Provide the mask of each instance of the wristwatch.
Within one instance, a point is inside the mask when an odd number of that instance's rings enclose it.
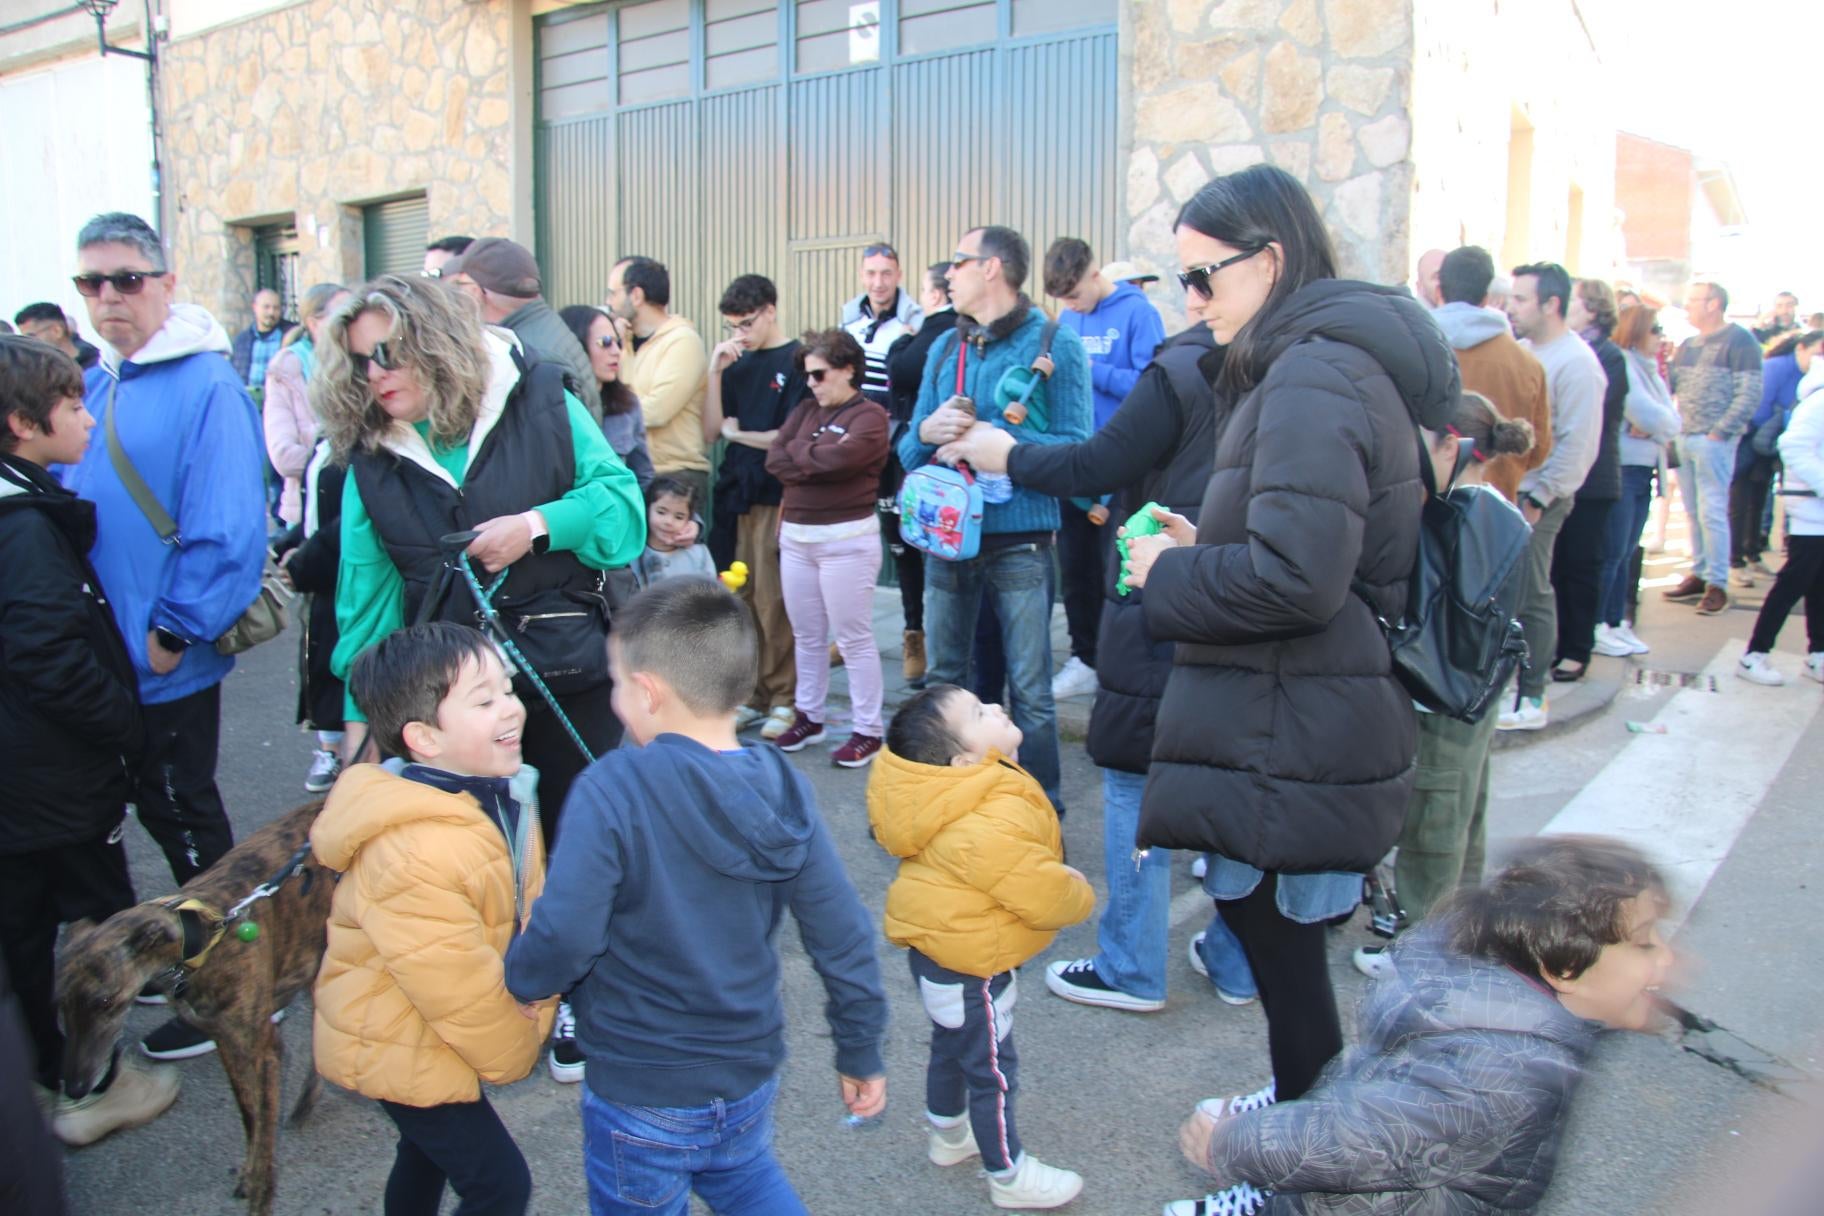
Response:
[[[153,631],[161,647],[172,652],[181,652],[188,648],[190,641],[162,627],[155,627]]]
[[[531,551],[536,554],[543,554],[549,551],[550,540],[548,529],[541,512],[536,509],[531,509],[521,513],[521,518],[525,520],[531,534]]]

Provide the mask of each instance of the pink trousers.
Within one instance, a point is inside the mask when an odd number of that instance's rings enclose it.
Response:
[[[883,674],[872,622],[874,589],[883,557],[878,531],[855,537],[810,544],[781,537],[781,576],[786,610],[794,636],[797,683],[794,703],[798,711],[819,722],[824,722],[830,671],[828,644],[832,635],[845,663],[850,687],[854,733],[883,738]]]

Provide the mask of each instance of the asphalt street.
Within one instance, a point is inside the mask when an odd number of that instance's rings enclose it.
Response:
[[[1767,1075],[1762,1051],[1815,1071],[1824,996],[1815,815],[1824,769],[1823,689],[1805,680],[1785,689],[1748,688],[1725,674],[1714,696],[1757,696],[1767,715],[1804,723],[1789,757],[1745,796],[1728,770],[1661,797],[1677,817],[1703,817],[1716,797],[1752,797],[1745,825],[1728,843],[1675,941],[1687,961],[1678,998],[1724,1028],[1708,1035],[1611,1035],[1604,1041],[1580,1092],[1555,1187],[1541,1211],[1553,1216],[1742,1210],[1714,1199],[1775,1170],[1763,1158],[1816,1105],[1804,1083],[1779,1093],[1742,1075]],[[1138,1216],[1208,1188],[1176,1152],[1176,1124],[1201,1097],[1252,1090],[1267,1081],[1265,1026],[1259,1008],[1223,1005],[1185,962],[1185,944],[1210,915],[1188,874],[1188,860],[1176,867],[1170,1004],[1144,1016],[1069,1005],[1044,991],[1044,962],[1094,953],[1094,920],[1061,933],[1051,951],[1024,968],[1016,1020],[1021,1056],[1020,1126],[1029,1151],[1086,1176],[1074,1213]],[[888,1050],[889,1110],[879,1124],[855,1130],[843,1122],[817,981],[789,925],[781,936],[790,1049],[778,1109],[777,1153],[816,1214],[989,1212],[985,1183],[970,1165],[943,1170],[926,1162],[921,1112],[925,1025],[902,953],[881,940],[881,967],[893,1004]],[[1657,644],[1648,659],[1613,663],[1624,693],[1576,731],[1496,754],[1491,842],[1539,831],[1639,742],[1683,751],[1689,740],[1631,734],[1625,723],[1676,712],[1677,681],[1660,683],[1635,672],[1698,672],[1746,634],[1758,593],[1744,592],[1742,609],[1710,621],[1651,602],[1638,631]],[[183,1094],[159,1121],[65,1156],[74,1211],[84,1216],[229,1215],[245,1210],[229,1196],[242,1147],[241,1126],[219,1063],[210,1056],[181,1063]],[[293,724],[295,645],[290,637],[245,655],[226,685],[219,775],[237,830],[244,834],[300,801],[310,742]],[[390,1126],[373,1103],[331,1088],[306,1124],[280,1132],[277,1213],[377,1213],[394,1142]],[[530,1078],[491,1093],[533,1169],[536,1214],[586,1212],[577,1089],[551,1082],[542,1064]],[[894,864],[867,836],[863,773],[830,768],[827,750],[815,746],[794,759],[812,781],[861,896],[878,917]],[[1100,782],[1080,743],[1063,748],[1069,858],[1103,887]],[[1359,918],[1331,936],[1331,971],[1346,1013],[1365,992],[1348,953],[1371,939]],[[287,1104],[309,1069],[309,1001],[301,997],[283,1024]],[[170,873],[136,825],[127,835],[141,898],[170,891]],[[1794,673],[1804,640],[1795,620],[1778,664]],[[159,1010],[137,1009],[129,1027],[137,1035],[158,1024]]]

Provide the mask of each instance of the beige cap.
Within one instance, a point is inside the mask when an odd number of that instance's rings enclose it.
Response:
[[[1104,265],[1099,272],[1103,277],[1112,282],[1124,281],[1142,283],[1159,281],[1160,276],[1155,273],[1143,270],[1133,261],[1115,261]]]

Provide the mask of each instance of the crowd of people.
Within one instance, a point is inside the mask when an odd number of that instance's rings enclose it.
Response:
[[[905,947],[932,1032],[925,1098],[932,1163],[981,1162],[994,1206],[1051,1209],[1075,1199],[1085,1180],[1022,1149],[1010,1019],[1021,967],[1096,908],[1093,886],[1064,860],[1057,699],[1094,695],[1086,748],[1101,772],[1105,875],[1094,955],[1047,964],[1046,988],[1071,1003],[1145,1013],[1165,1006],[1172,857],[1189,852],[1213,909],[1189,963],[1228,1004],[1261,1003],[1270,1039],[1265,1084],[1192,1111],[1180,1143],[1224,1189],[1165,1207],[1169,1216],[1404,1210],[1441,1191],[1462,1211],[1543,1194],[1579,1066],[1597,1027],[1641,1028],[1671,956],[1656,932],[1666,887],[1645,856],[1612,841],[1536,841],[1484,881],[1491,734],[1547,724],[1547,685],[1583,679],[1595,656],[1647,653],[1636,629],[1644,529],[1675,480],[1692,528],[1693,571],[1664,597],[1715,616],[1785,551],[1739,673],[1781,684],[1768,656],[1786,615],[1807,600],[1808,676],[1824,682],[1824,331],[1797,329],[1789,296],[1760,333],[1730,323],[1725,289],[1695,282],[1682,303],[1694,337],[1668,343],[1654,298],[1538,261],[1501,276],[1481,247],[1426,253],[1413,290],[1341,279],[1322,218],[1297,179],[1264,164],[1208,182],[1174,225],[1190,327],[1170,337],[1140,285],[1157,277],[1060,237],[1039,266],[1055,317],[1028,295],[1032,246],[1007,226],[976,227],[908,286],[892,245],[863,250],[860,295],[792,339],[775,283],[747,272],[728,282],[715,346],[672,309],[669,268],[643,255],[615,263],[601,304],[551,308],[532,253],[504,237],[439,239],[418,274],[309,287],[292,322],[265,291],[238,337],[186,302],[158,234],[137,216],[101,214],[80,232],[75,280],[99,348],[54,304],[29,305],[0,345],[0,659],[11,808],[0,819],[0,941],[54,1129],[75,1144],[154,1118],[176,1097],[175,1077],[119,1058],[82,1099],[62,1095],[52,979],[59,925],[133,904],[121,830],[128,801],[181,884],[219,860],[234,838],[215,780],[227,635],[259,595],[268,562],[300,598],[298,720],[316,741],[304,788],[328,795],[312,843],[339,883],[314,1004],[318,1070],[380,1103],[400,1134],[385,1210],[430,1211],[449,1186],[469,1212],[524,1212],[533,1179],[481,1085],[524,1078],[548,1044],[551,1076],[580,1083],[591,1210],[684,1212],[692,1188],[719,1212],[803,1212],[769,1145],[784,1028],[774,930],[789,910],[823,982],[844,1107],[858,1121],[883,1109],[885,1006],[872,928],[801,773],[783,758],[829,736],[832,667],[845,669],[851,722],[830,763],[870,771],[865,794],[874,839],[902,863],[886,898],[886,937]],[[1532,659],[1497,709],[1471,722],[1420,708],[1395,674],[1382,622],[1403,617],[1426,498],[1448,486],[1499,497],[1530,524],[1519,615]],[[1411,928],[1354,960],[1377,984],[1349,1049],[1326,963],[1326,925],[1350,915],[1386,854]],[[982,495],[978,551],[956,561],[920,551],[899,520],[901,484],[929,467],[961,468]],[[889,707],[874,592],[889,561],[898,582],[905,703]],[[203,1033],[174,1018],[139,1045],[158,1062],[212,1051]],[[1417,1024],[1456,1062],[1432,1073],[1410,1066]],[[1052,616],[1062,599],[1070,653],[1053,671]],[[1156,527],[1114,540],[1148,503]]]

